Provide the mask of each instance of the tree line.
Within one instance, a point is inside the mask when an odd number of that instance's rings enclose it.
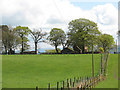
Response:
[[[35,48],[35,52],[36,54],[38,49],[37,47],[38,43],[43,42],[48,43],[53,46],[55,47],[56,53],[58,53],[58,46],[62,45],[63,49],[66,48],[71,48],[74,52],[78,53],[82,52],[84,55],[85,51],[85,47],[87,47],[89,51],[95,50],[98,51],[107,52],[111,50],[115,45],[114,39],[112,35],[106,34],[102,34],[98,28],[97,23],[94,22],[87,19],[81,18],[77,19],[76,19],[69,22],[68,27],[68,31],[66,34],[63,29],[57,28],[52,28],[50,32],[50,33],[43,32],[42,29],[35,29],[31,30],[27,27],[20,26],[16,26],[15,28],[7,26],[8,25],[0,25],[0,29],[2,29],[2,44],[4,48],[4,53],[7,54],[11,54],[15,52],[15,49],[20,49],[21,54],[23,54],[25,50],[29,49],[30,44],[29,46],[28,43],[29,41],[28,36],[30,35],[32,38],[34,42]]]

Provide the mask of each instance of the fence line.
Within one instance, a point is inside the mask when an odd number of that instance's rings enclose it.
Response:
[[[52,88],[56,88],[58,90],[58,89],[61,90],[59,89],[63,90],[67,88],[68,89],[73,89],[71,88],[75,89],[75,88],[79,90],[79,89],[84,90],[86,90],[88,88],[94,88],[96,84],[97,85],[100,81],[102,81],[106,79],[106,73],[105,75],[106,72],[105,71],[108,65],[109,55],[110,54],[105,54],[103,59],[102,57],[101,60],[101,66],[100,70],[101,68],[101,73],[98,73],[100,74],[94,77],[88,77],[88,76],[84,78],[82,77],[74,77],[73,79],[71,78],[66,78],[68,79],[61,81],[63,82],[59,82],[55,83],[58,85],[54,86],[51,86],[50,82],[48,85],[48,90],[52,90]],[[38,90],[38,86],[37,85],[36,90]],[[104,69],[104,73],[103,71]]]

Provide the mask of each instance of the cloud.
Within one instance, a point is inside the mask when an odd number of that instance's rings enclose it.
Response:
[[[61,24],[65,22],[63,21],[59,18],[52,16],[49,18],[48,17],[47,23],[50,24]]]
[[[116,39],[116,34],[118,26],[118,10],[113,5],[109,3],[107,4],[94,6],[91,10],[84,10],[77,6],[73,5],[70,1],[71,0],[1,0],[0,7],[0,15],[2,15],[2,22],[3,24],[14,25],[25,25],[32,29],[33,28],[43,28],[43,30],[48,32],[54,27],[63,29],[66,33],[68,30],[68,24],[71,20],[80,18],[84,18],[89,19],[97,23],[100,31],[104,32],[102,33],[107,33],[113,35]],[[44,43],[40,44],[42,47],[43,48],[47,46],[49,44],[42,44]],[[1,22],[1,18],[0,20]],[[51,48],[50,46],[49,48]],[[34,47],[34,44],[33,45]]]

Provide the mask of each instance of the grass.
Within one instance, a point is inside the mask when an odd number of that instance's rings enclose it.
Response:
[[[3,82],[2,87],[5,88],[34,88],[37,86],[41,88],[45,88],[48,87],[48,83],[51,83],[52,86],[56,86],[56,82],[66,80],[67,78],[71,78],[83,76],[83,77],[92,75],[92,55],[88,54],[86,55],[85,53],[84,55],[80,54],[81,55],[3,55],[2,58],[2,67],[3,71],[2,72],[3,76],[2,78]],[[100,67],[100,56],[99,54],[95,54],[94,56],[95,66],[95,74],[96,76]],[[109,69],[113,68],[113,67],[110,66],[117,66],[115,65],[117,61],[116,55],[111,55],[110,58],[109,65]],[[109,76],[112,70],[111,71],[109,70],[109,72],[108,76],[112,78],[112,76]],[[102,84],[103,86],[102,82],[98,85],[99,88]],[[115,84],[114,87],[117,87]],[[115,60],[113,59],[116,58]],[[112,81],[115,82],[117,81]],[[108,82],[110,82],[109,80]]]

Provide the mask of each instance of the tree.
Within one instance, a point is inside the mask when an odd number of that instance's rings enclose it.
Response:
[[[6,25],[1,25],[3,26],[0,26],[2,29],[2,43],[5,49],[5,51],[6,55],[8,51],[10,55],[11,54],[12,54],[14,50],[14,49],[18,48],[17,47],[20,43],[20,39],[17,35],[15,31],[14,32],[13,28],[11,28]]]
[[[9,29],[7,25],[1,25],[0,27],[2,30],[2,43],[4,47],[5,51],[5,54],[7,54],[8,46],[8,40],[9,42],[8,37],[8,33]]]
[[[29,45],[26,43],[29,41],[27,37],[30,31],[31,30],[27,27],[25,27],[17,26],[14,30],[16,31],[21,39],[21,44],[22,48],[21,49],[21,53],[23,53],[27,48],[28,50]]]
[[[109,51],[110,49],[114,47],[115,44],[113,36],[108,34],[103,34],[99,36],[98,42],[98,46],[103,48],[103,49],[105,53]]]
[[[81,18],[79,19],[72,20],[69,24],[69,25],[68,29],[69,27],[68,38],[69,38],[71,42],[71,46],[73,46],[73,49],[79,53],[80,53],[80,51],[81,49],[83,54],[84,52],[85,46],[90,46],[91,48],[92,44],[94,44],[96,43],[92,41],[95,41],[95,39],[100,33],[100,31],[99,31],[96,23],[87,19]]]
[[[35,46],[35,52],[37,55],[37,44],[40,42],[44,42],[44,39],[47,34],[45,31],[43,34],[42,30],[34,29],[35,30],[31,31],[31,35],[33,40],[34,40]]]
[[[49,40],[51,45],[55,46],[55,49],[58,54],[58,50],[57,47],[62,44],[64,49],[64,43],[66,36],[63,30],[58,28],[53,28],[50,32],[50,34],[47,39]]]

